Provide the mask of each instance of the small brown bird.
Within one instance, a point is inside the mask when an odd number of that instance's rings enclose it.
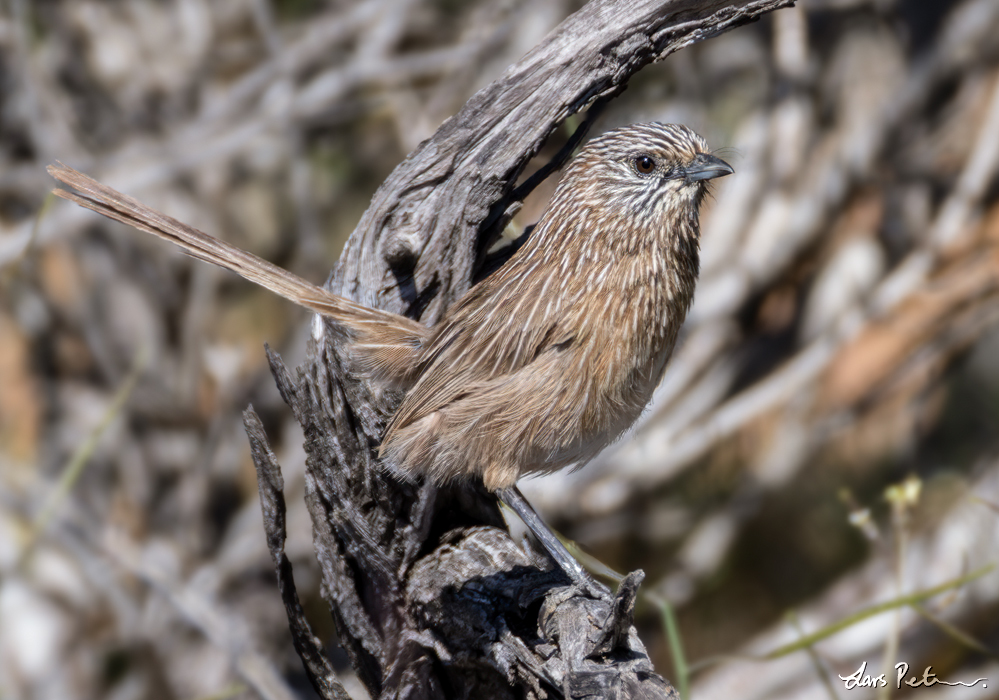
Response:
[[[331,293],[261,259],[162,214],[63,165],[49,167],[51,175],[83,194],[56,189],[57,195],[177,244],[192,256],[228,269],[338,323],[350,341],[350,359],[359,371],[406,392],[383,437],[379,455],[400,472],[442,483],[477,474],[525,519],[549,550],[558,548],[514,486],[520,476],[584,464],[636,421],[661,379],[692,298],[698,271],[699,230],[698,213],[708,180],[733,172],[731,166],[709,153],[705,141],[685,126],[651,123],[618,128],[590,141],[567,167],[551,201],[528,240],[503,267],[470,290],[432,328],[393,313],[371,309]],[[552,553],[563,567],[579,568],[564,550]]]

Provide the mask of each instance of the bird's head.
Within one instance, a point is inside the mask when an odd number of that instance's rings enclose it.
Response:
[[[596,207],[606,207],[623,215],[645,214],[653,218],[693,207],[695,213],[709,180],[732,173],[733,169],[727,163],[710,153],[705,140],[684,125],[653,123],[631,125],[610,131],[590,141],[568,167],[560,189],[566,186],[582,198],[576,201],[588,201]]]

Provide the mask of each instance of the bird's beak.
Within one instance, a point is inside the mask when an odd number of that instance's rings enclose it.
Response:
[[[698,153],[685,169],[685,179],[689,182],[708,180],[734,173],[733,168],[726,162],[710,154],[704,153]]]

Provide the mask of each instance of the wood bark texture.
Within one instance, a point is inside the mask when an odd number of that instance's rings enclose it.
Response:
[[[348,375],[341,364],[342,337],[329,325],[304,364],[293,375],[273,352],[268,354],[278,388],[305,431],[307,502],[313,522],[314,546],[322,571],[322,591],[352,664],[373,698],[674,698],[677,692],[655,672],[631,622],[641,571],[630,574],[614,593],[593,597],[573,587],[540,556],[526,552],[510,538],[494,498],[475,483],[444,488],[404,482],[379,466],[373,451],[400,396]],[[327,286],[367,305],[405,313],[430,325],[489,268],[484,251],[530,189],[514,185],[528,162],[567,116],[599,105],[619,93],[638,69],[679,49],[791,4],[793,0],[595,0],[567,19],[526,56],[473,98],[400,164],[380,188],[354,232]],[[347,698],[301,610],[284,547],[285,534],[281,471],[255,414],[249,408],[244,416],[258,473],[265,527],[296,647],[317,692],[324,698]]]

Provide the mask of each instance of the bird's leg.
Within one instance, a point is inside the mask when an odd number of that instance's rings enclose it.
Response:
[[[498,498],[516,513],[545,549],[554,562],[570,579],[573,583],[587,591],[600,594],[596,583],[545,523],[524,497],[517,485],[495,490]]]

